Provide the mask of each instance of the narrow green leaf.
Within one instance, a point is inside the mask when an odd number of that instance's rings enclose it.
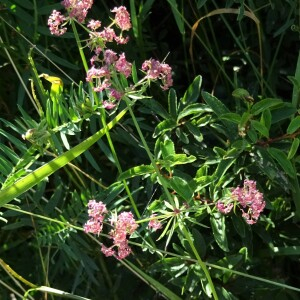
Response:
[[[168,98],[168,108],[169,112],[172,117],[172,118],[176,119],[177,117],[177,108],[178,110],[177,95],[175,89],[171,88],[169,91]]]
[[[183,18],[179,10],[178,9],[176,0],[167,0],[171,7],[172,12],[174,17],[179,30],[182,35],[186,34],[185,33],[184,23]]]
[[[274,98],[266,98],[254,104],[251,108],[251,114],[256,115],[257,115],[267,109],[273,107],[277,106],[283,103],[282,100]]]
[[[195,102],[199,99],[201,88],[202,81],[202,77],[200,75],[196,77],[195,78],[188,88],[183,97],[181,100],[181,103],[185,106],[189,104],[191,104]]]
[[[203,136],[199,128],[190,122],[186,122],[185,125],[189,131],[194,137],[198,142],[202,142],[203,140]]]
[[[129,169],[119,175],[118,180],[120,181],[137,176],[145,175],[150,173],[154,173],[155,171],[154,167],[151,165],[141,165]]]
[[[272,124],[275,124],[283,120],[289,119],[292,116],[296,113],[297,113],[297,109],[291,103],[287,102],[283,102],[279,107],[274,110],[271,111],[272,117]]]
[[[178,122],[183,118],[190,115],[195,115],[190,117],[191,118],[197,116],[198,116],[202,113],[207,111],[207,107],[204,105],[200,103],[192,103],[194,104],[187,105],[183,110],[179,112],[177,119],[177,123]]]
[[[100,130],[93,135],[82,142],[78,145],[37,169],[26,176],[20,179],[15,183],[8,187],[0,191],[0,207],[22,194],[35,185],[61,168],[74,159],[80,155],[94,144],[100,138],[105,135],[106,131],[112,128],[120,121],[127,111],[127,109],[124,109],[104,128]]]
[[[269,146],[268,151],[273,158],[278,162],[281,167],[290,177],[294,178],[296,177],[296,173],[292,164],[290,160],[289,161],[285,153],[281,150],[276,148],[270,147]]]
[[[235,113],[226,113],[222,115],[221,115],[220,119],[225,120],[238,124],[241,122],[241,116],[239,114]]]
[[[261,118],[260,122],[269,130],[270,130],[272,120],[272,116],[270,110],[271,109],[267,109],[265,110],[264,110],[261,116]]]
[[[287,133],[290,134],[294,133],[296,131],[300,128],[300,116],[296,116],[290,123],[287,129]]]
[[[238,88],[236,89],[232,92],[232,96],[239,99],[245,100],[249,98],[250,96],[249,92],[246,90],[242,88]]]
[[[170,180],[170,186],[176,193],[182,197],[184,201],[188,201],[192,198],[195,188],[195,182],[189,182],[182,178],[177,176],[173,176]]]
[[[169,156],[171,156],[175,155],[175,146],[173,142],[170,140],[168,139],[160,143],[160,146],[162,154],[163,159],[165,159]]]
[[[225,217],[221,214],[220,213],[216,213],[212,215],[211,214],[210,221],[212,228],[214,238],[218,245],[223,251],[227,252],[229,251],[227,238],[226,233]]]
[[[206,255],[206,250],[207,246],[205,240],[199,230],[197,230],[194,226],[192,229],[192,233],[194,241],[195,248],[196,248],[201,258],[204,258]]]
[[[295,138],[293,141],[287,157],[288,160],[292,159],[294,157],[298,150],[300,142],[299,138]]]
[[[92,300],[89,298],[87,298],[80,296],[75,295],[64,291],[49,287],[44,286],[40,286],[40,287],[30,289],[27,293],[30,291],[38,291],[42,292],[46,294],[56,295],[62,297],[70,299],[81,300]]]
[[[159,123],[156,127],[154,131],[153,136],[155,138],[162,134],[175,128],[176,128],[177,124],[173,119],[168,119]]]
[[[170,155],[161,160],[158,160],[158,161],[162,166],[167,167],[171,167],[176,165],[192,163],[193,162],[196,160],[196,157],[192,155],[188,156],[185,154],[173,154],[175,155]]]
[[[259,132],[262,136],[269,138],[269,130],[264,126],[266,125],[264,125],[258,121],[254,120],[251,120],[251,124],[255,130]]]
[[[220,118],[225,114],[230,113],[229,109],[218,99],[212,95],[204,91],[201,93],[204,100],[211,108],[216,115]],[[234,140],[237,135],[237,128],[235,124],[226,120],[221,120],[222,122],[225,126],[226,130],[226,134],[229,140]]]

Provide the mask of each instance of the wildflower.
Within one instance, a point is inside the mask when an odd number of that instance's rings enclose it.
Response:
[[[242,208],[241,207],[242,215],[248,224],[255,224],[257,221],[266,204],[263,198],[263,194],[259,192],[256,188],[256,182],[252,180],[244,180],[244,186],[235,188],[232,192],[232,196],[236,198]]]
[[[110,235],[113,240],[113,245],[109,248],[102,246],[101,250],[106,256],[110,256],[115,255],[119,259],[123,259],[129,255],[132,251],[128,243],[127,239],[127,235],[131,235],[137,228],[138,226],[134,219],[134,218],[131,212],[122,212],[119,216],[111,219],[111,224],[113,228],[110,233]],[[117,255],[113,249],[115,248],[116,246],[118,250]]]
[[[67,28],[65,28],[64,29],[63,24],[66,20],[66,19],[59,11],[53,10],[50,16],[49,15],[48,24],[49,28],[52,35],[60,36],[64,34],[67,30]]]
[[[97,202],[94,200],[89,200],[88,206],[88,210],[89,220],[85,223],[84,228],[84,232],[89,233],[100,234],[102,230],[103,226],[103,222],[106,214],[108,212],[104,203],[100,201],[101,202]]]
[[[125,55],[126,54],[122,53],[117,61],[115,65],[117,71],[125,75],[126,79],[131,74],[132,64],[127,61],[126,60]]]
[[[110,89],[110,98],[115,98],[117,100],[121,100],[121,99],[124,94],[124,93],[118,91],[114,89]]]
[[[93,80],[93,78],[97,78],[106,77],[110,75],[110,73],[107,67],[108,66],[104,66],[100,68],[96,68],[93,66],[87,71],[86,81],[89,82]]]
[[[114,62],[118,60],[118,58],[116,52],[113,51],[109,49],[107,49],[106,51],[105,49],[104,55],[104,59],[106,64],[109,65],[113,64]]]
[[[151,60],[146,60],[142,65],[142,70],[147,72],[146,73],[146,78],[151,79],[159,79],[163,82],[163,86],[160,87],[164,90],[170,89],[168,88],[173,85],[172,74],[171,75],[172,70],[171,68],[168,64],[162,63],[158,62],[160,61],[153,59],[149,59]]]
[[[104,100],[106,101],[102,101],[104,102],[102,103],[104,108],[109,110],[114,108],[116,105],[115,103],[108,101]]]
[[[98,36],[101,38],[106,42],[111,42],[115,39],[116,35],[114,29],[105,27],[102,31],[98,33]]]
[[[123,31],[124,30],[129,30],[131,27],[130,15],[129,14],[126,8],[127,7],[121,6],[120,7],[116,7],[112,10],[111,11],[115,13],[115,22],[118,27]]]
[[[88,24],[87,23],[87,27],[94,31],[101,27],[101,22],[98,20],[92,20],[94,19],[90,20]]]
[[[230,211],[231,211],[233,207],[233,203],[223,203],[223,202],[219,200],[216,205],[216,207],[221,213],[226,214],[230,213]]]
[[[125,44],[129,41],[129,37],[127,36],[128,37],[119,36],[115,36],[115,38],[114,38],[118,45],[119,44]]]
[[[104,244],[102,244],[101,251],[106,257],[107,257],[115,255],[115,252],[112,248],[112,247],[107,248]]]
[[[83,23],[83,22],[85,19],[89,9],[91,8],[93,4],[93,0],[64,0],[60,3],[69,11],[69,16],[72,18],[76,18],[78,22]]]
[[[149,221],[148,228],[151,229],[151,228],[155,231],[161,228],[162,226],[161,222],[160,222],[156,219],[152,219]],[[157,215],[155,214],[153,214],[149,217],[153,218]]]
[[[95,87],[93,88],[95,92],[101,92],[106,89],[110,87],[111,83],[109,79],[105,78],[107,79],[105,79],[101,82],[99,82],[99,84]]]

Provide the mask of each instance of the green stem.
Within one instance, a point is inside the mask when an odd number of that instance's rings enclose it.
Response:
[[[82,47],[76,27],[73,20],[71,20],[72,27],[80,54],[86,73],[88,70],[88,66]],[[118,170],[119,174],[123,173],[122,172],[121,164],[120,163],[111,138],[110,134],[108,130],[106,130],[105,133],[107,140],[114,158],[115,164]],[[125,180],[123,180],[123,183],[131,204],[136,215],[139,219],[141,217],[136,204],[133,198],[130,190]],[[105,110],[104,108],[100,108],[100,115],[101,121],[103,128],[107,128]],[[90,83],[90,87],[93,92],[94,98],[98,99],[97,95],[96,94],[93,90],[93,85],[91,81]]]
[[[194,245],[192,240],[190,234],[184,225],[185,224],[182,224],[181,229],[189,244],[193,252],[194,253],[198,263],[202,269],[205,274],[207,280],[211,288],[212,293],[215,300],[218,300],[218,297],[213,283],[209,272],[207,268],[205,263],[202,260],[197,250]]]
[[[164,181],[157,166],[155,162],[154,157],[149,148],[145,139],[138,123],[132,110],[130,105],[131,101],[126,97],[124,97],[130,114],[131,116],[138,133],[143,145],[147,153],[152,165],[154,168],[164,190],[166,195],[168,198],[170,202],[175,208],[175,204],[173,199],[172,196],[164,183]],[[190,235],[184,226],[183,227],[183,232],[189,243],[194,253],[201,268],[202,268],[209,283],[215,300],[219,299],[218,298],[213,283],[208,270],[206,266],[200,257],[190,237]]]
[[[175,207],[175,204],[173,199],[171,195],[164,182],[164,179],[160,172],[160,171],[154,159],[154,157],[150,150],[146,141],[141,130],[139,125],[131,108],[132,104],[130,99],[126,97],[124,97],[125,100],[130,114],[132,118],[134,124],[136,128],[143,145],[146,152],[157,175],[167,197],[171,204]]]

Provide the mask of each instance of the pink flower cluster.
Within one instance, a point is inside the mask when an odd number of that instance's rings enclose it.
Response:
[[[103,228],[103,223],[105,216],[108,212],[104,203],[102,202],[97,202],[94,200],[90,200],[88,204],[88,211],[89,219],[84,226],[84,231],[87,232],[95,234],[100,234]]]
[[[69,14],[70,18],[73,18],[77,19],[78,22],[82,23],[85,19],[89,9],[91,8],[93,4],[93,0],[64,0],[60,3],[69,11]]]
[[[157,214],[153,214],[149,217],[154,218],[150,220],[148,224],[148,228],[151,229],[151,228],[155,231],[162,228],[162,223],[153,217],[157,216],[155,215]]]
[[[86,81],[93,83],[94,92],[104,92],[108,99],[102,102],[103,107],[107,109],[113,109],[125,94],[124,86],[120,88],[119,79],[117,83],[113,80],[118,73],[127,78],[132,74],[132,64],[126,60],[125,53],[118,54],[107,47],[107,43],[114,42],[118,44],[124,44],[128,42],[129,38],[123,36],[123,32],[128,30],[132,27],[131,23],[130,16],[125,6],[115,7],[111,11],[116,15],[109,26],[101,28],[102,24],[100,20],[90,20],[86,27],[90,29],[88,45],[92,52],[93,50],[93,55],[90,61],[91,66],[86,75]],[[161,89],[166,90],[173,84],[171,67],[167,64],[158,62],[160,61],[151,59],[145,61],[142,65],[142,69],[146,74],[144,78],[136,85],[131,87],[131,92],[138,86],[150,81],[161,80],[162,82]],[[68,10],[69,18],[73,18],[82,23],[85,19],[88,11],[93,4],[93,0],[63,0],[62,5]],[[58,11],[53,11],[48,21],[50,32],[55,35],[63,35],[67,30],[62,26],[67,22],[68,18],[64,16]],[[113,26],[114,24],[120,32],[117,36]]]
[[[146,72],[146,78],[151,79],[159,79],[163,82],[162,89],[165,90],[169,89],[170,85],[171,87],[173,83],[172,76],[172,71],[171,67],[167,64],[163,63],[160,63],[159,61],[152,59],[148,60],[146,60],[142,65],[142,70]]]
[[[231,191],[231,195],[232,199],[237,201],[240,208],[242,212],[242,215],[245,219],[247,223],[251,225],[257,222],[261,213],[265,207],[266,204],[263,198],[263,194],[256,189],[256,182],[252,180],[244,180],[244,187],[237,187]],[[219,200],[216,206],[218,210],[222,213],[227,214],[230,212],[233,207],[233,202],[224,203]]]
[[[133,251],[128,244],[127,237],[134,233],[138,226],[131,212],[122,212],[121,214],[112,218],[111,221],[112,230],[109,233],[110,237],[113,241],[113,245],[107,248],[103,243],[101,249],[102,253],[107,256],[114,256],[118,259],[123,259],[129,255]],[[104,203],[99,201],[98,203],[94,200],[90,200],[88,204],[88,211],[89,219],[84,226],[84,231],[87,233],[99,234],[102,232],[104,220],[108,212]]]
[[[48,20],[48,24],[50,32],[54,35],[59,36],[63,35],[67,30],[67,28],[63,27],[63,23],[67,20],[66,19],[59,11],[53,10]]]

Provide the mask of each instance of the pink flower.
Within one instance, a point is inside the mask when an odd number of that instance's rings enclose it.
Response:
[[[173,84],[172,75],[172,71],[171,67],[167,64],[163,63],[161,63],[157,60],[151,59],[150,60],[146,60],[142,65],[142,70],[147,72],[146,73],[146,78],[151,79],[159,79],[161,80],[163,84],[161,87],[163,90],[167,90]]]
[[[102,101],[104,102],[102,103],[104,108],[109,110],[114,108],[115,106],[116,108],[116,104],[113,103],[105,100],[106,101]]]
[[[94,91],[97,92],[101,92],[106,89],[108,89],[111,85],[111,83],[109,79],[105,78],[102,82],[99,82],[98,86],[94,87]]]
[[[151,229],[151,228],[155,231],[159,229],[161,229],[162,226],[161,221],[160,223],[157,219],[153,219],[149,221],[148,228]],[[152,214],[150,217],[152,218],[156,216],[156,214]]]
[[[106,77],[110,75],[110,73],[107,67],[108,66],[104,66],[100,68],[96,68],[93,66],[87,71],[86,81],[89,82],[93,80],[93,78],[97,78]]]
[[[232,192],[232,196],[238,201],[241,207],[242,215],[246,220],[247,224],[255,224],[257,221],[266,204],[263,198],[263,194],[259,192],[256,188],[256,182],[252,180],[244,180],[244,186],[235,188]]]
[[[94,31],[101,27],[101,22],[98,20],[92,20],[94,19],[90,20],[87,26],[89,28]]]
[[[104,244],[102,244],[101,251],[106,257],[113,256],[115,255],[115,252],[112,248],[112,247],[107,248]]]
[[[110,233],[110,235],[113,240],[113,246],[110,248],[117,247],[118,249],[118,253],[117,257],[118,259],[122,259],[128,256],[132,251],[129,245],[128,246],[127,235],[133,234],[136,229],[137,229],[138,225],[134,219],[133,214],[130,212],[123,212],[115,219],[114,217],[111,221],[111,226],[112,224],[113,228]],[[105,251],[108,248],[104,248]]]
[[[233,203],[226,203],[226,204],[219,200],[216,205],[216,207],[221,213],[226,214],[230,213],[230,211],[231,211],[233,207]]]
[[[119,44],[125,44],[129,41],[129,37],[127,36],[128,37],[119,36],[115,36],[115,38],[114,38],[118,45]]]
[[[126,54],[122,53],[117,61],[115,65],[116,66],[116,70],[121,73],[125,75],[126,79],[131,74],[132,64],[126,61],[125,55]]]
[[[91,8],[93,4],[93,0],[64,0],[60,3],[69,11],[69,15],[71,18],[75,18],[79,21],[78,22],[82,23],[85,19],[89,9]]]
[[[99,37],[101,37],[106,42],[111,42],[115,39],[116,35],[114,29],[105,27],[102,31],[98,33]]]
[[[113,64],[114,62],[118,60],[118,58],[116,52],[113,51],[109,49],[107,49],[106,51],[105,49],[104,55],[104,59],[106,64],[109,65]]]
[[[106,208],[106,205],[102,202],[97,202],[94,200],[89,200],[88,206],[88,210],[89,220],[85,223],[84,227],[84,231],[87,233],[100,234],[103,228],[103,223],[105,216],[108,212]]]
[[[110,89],[110,98],[113,98],[117,100],[121,100],[121,99],[124,94],[123,92],[120,92],[114,89]]]
[[[131,27],[130,15],[129,14],[126,8],[127,7],[121,6],[120,7],[116,7],[112,10],[111,11],[115,13],[115,22],[119,28],[123,31],[124,30],[129,30]]]
[[[122,259],[126,258],[127,256],[131,254],[132,250],[128,244],[128,241],[126,240],[124,240],[120,245],[118,249],[118,253],[117,258],[121,260]]]
[[[66,20],[66,19],[59,11],[53,10],[48,20],[48,24],[51,34],[58,36],[60,36],[64,34],[67,30],[67,28],[65,28],[64,29],[63,24]]]

